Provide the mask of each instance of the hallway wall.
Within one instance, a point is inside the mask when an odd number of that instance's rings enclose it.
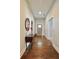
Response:
[[[35,29],[34,26],[34,22],[35,24],[34,18],[29,6],[28,5],[27,1],[26,4],[26,18],[29,18],[30,22],[30,28],[31,26],[31,21],[33,21],[33,34],[35,34],[34,29]],[[30,33],[29,30],[28,32]],[[26,36],[26,31],[25,34]]]
[[[33,17],[31,13],[25,0],[20,0],[20,55],[21,57],[24,52],[26,48],[25,39],[26,32],[25,27],[25,20],[27,17],[34,22],[34,21]],[[33,28],[34,30],[34,25]],[[34,31],[33,32],[34,34]]]
[[[52,41],[53,45],[58,52],[59,50],[59,3],[58,5],[59,2],[57,0],[48,14],[46,18],[45,25],[45,30],[45,34],[48,39]],[[48,36],[48,27],[47,28],[46,26],[48,26],[48,20],[49,21],[52,16],[53,18],[53,25],[52,29],[53,27],[52,33],[52,37],[50,39]]]
[[[26,15],[25,11],[26,13],[26,5],[24,0],[20,0],[20,55],[21,57],[24,51],[26,46],[25,45],[25,39],[24,41],[25,37],[25,27],[24,26]]]

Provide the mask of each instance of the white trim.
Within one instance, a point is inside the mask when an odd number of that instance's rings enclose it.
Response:
[[[52,42],[53,44],[52,44],[56,51],[59,53],[59,49],[55,44],[56,43]],[[51,41],[50,39],[52,38],[49,38],[49,37],[45,35],[46,38]]]
[[[20,55],[20,59],[24,53],[26,49],[26,47],[25,47],[21,50]]]
[[[53,42],[53,46],[58,53],[59,53],[59,49]]]

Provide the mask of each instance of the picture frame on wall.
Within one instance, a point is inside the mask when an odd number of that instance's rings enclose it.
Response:
[[[29,18],[26,18],[25,21],[25,27],[26,31],[29,31],[30,27],[30,22]]]

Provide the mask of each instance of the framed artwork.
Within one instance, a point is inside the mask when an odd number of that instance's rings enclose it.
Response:
[[[25,27],[26,31],[29,31],[30,27],[30,22],[29,18],[26,18],[25,23]]]
[[[31,31],[33,31],[33,21],[31,21]]]

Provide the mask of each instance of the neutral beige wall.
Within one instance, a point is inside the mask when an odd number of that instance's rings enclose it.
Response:
[[[25,35],[25,26],[24,28],[25,24],[24,26],[26,15],[26,7],[25,0],[20,0],[20,52],[21,52],[23,48],[24,50],[25,44],[25,39],[24,41]]]
[[[26,1],[27,0],[20,0],[20,54],[24,54],[23,53],[26,47],[25,40],[26,33],[25,26],[25,20],[27,17],[31,20],[30,21],[32,20],[34,24],[34,20],[31,12]],[[34,29],[34,25],[33,28]],[[34,34],[34,30],[33,31]]]
[[[53,22],[53,33],[54,31],[53,37],[53,41],[55,48],[56,46],[57,52],[59,49],[59,3],[60,2],[56,1],[55,5],[54,5],[52,13],[54,17]]]
[[[57,0],[48,14],[46,18],[45,24],[45,33],[48,38],[49,38],[48,35],[48,28],[46,26],[48,26],[48,22],[51,17],[55,17],[53,19],[53,27],[51,28],[53,28],[52,32],[52,36],[50,40],[51,40],[54,46],[57,50],[58,52],[59,44],[59,3],[58,5],[59,2]]]

